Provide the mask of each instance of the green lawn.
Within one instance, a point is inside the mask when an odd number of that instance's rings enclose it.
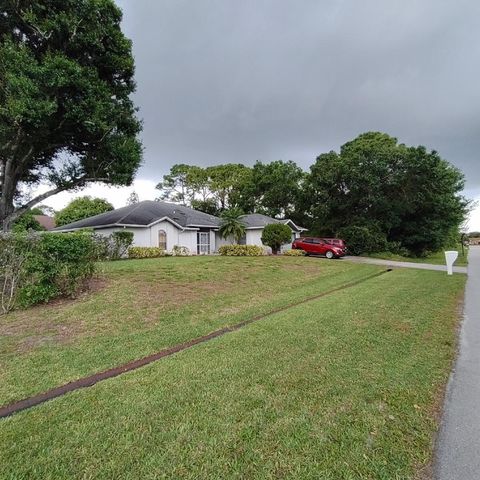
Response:
[[[425,257],[407,257],[390,253],[391,252],[384,252],[368,254],[367,256],[375,258],[385,259],[397,261],[402,261],[420,263],[428,263],[440,265],[446,265],[444,251],[439,252],[433,253]],[[455,266],[464,266],[468,265],[468,247],[464,247],[464,253],[462,256],[462,248],[460,244],[459,246],[453,249],[459,251],[459,256],[455,263]]]
[[[0,421],[0,479],[61,479],[248,478],[409,479],[430,461],[440,396],[454,355],[458,304],[462,296],[465,276],[448,277],[440,272],[397,270],[358,285],[272,315],[241,330],[197,346],[143,368],[68,395]],[[37,308],[0,318],[2,332],[0,380],[2,404],[188,339],[377,272],[380,267],[306,258],[229,258],[209,257],[116,262],[105,266],[106,287],[75,302]]]

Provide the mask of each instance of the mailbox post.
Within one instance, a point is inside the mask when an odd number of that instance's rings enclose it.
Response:
[[[453,265],[456,260],[458,257],[458,251],[445,251],[445,255],[447,267],[447,274],[452,276],[453,272]]]

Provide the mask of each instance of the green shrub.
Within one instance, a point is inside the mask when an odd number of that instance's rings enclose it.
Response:
[[[167,256],[167,252],[165,250],[158,247],[130,247],[128,250],[128,257],[132,259],[153,258],[163,257]]]
[[[406,248],[402,246],[400,242],[396,242],[390,241],[392,242],[387,242],[386,247],[387,252],[389,252],[396,255],[405,256],[409,256],[410,252]]]
[[[91,278],[95,270],[95,246],[90,233],[81,232],[77,233],[8,234],[0,237],[0,282],[2,286],[0,293],[3,313],[17,306],[25,307],[61,296],[74,296],[85,287],[86,282]]]
[[[17,301],[20,289],[26,280],[26,274],[24,266],[27,259],[30,255],[30,252],[37,247],[38,240],[38,236],[29,234],[5,234],[0,236],[0,314],[6,314],[16,306]]]
[[[133,232],[123,230],[116,232],[113,232],[110,236],[94,233],[92,237],[95,244],[96,260],[117,260],[125,257],[129,249],[133,242],[134,236]]]
[[[175,256],[191,256],[191,253],[189,248],[184,246],[176,245],[175,245],[172,250],[172,255]]]
[[[94,243],[95,251],[95,257],[97,261],[103,261],[111,259],[111,236],[104,235],[96,233],[92,230],[90,230],[92,235],[92,239]]]
[[[134,236],[133,232],[123,230],[112,233],[112,244],[111,259],[114,260],[122,258],[126,255],[133,242]]]
[[[386,251],[388,247],[388,245],[385,234],[381,232],[379,228],[374,225],[366,226],[352,225],[354,226],[345,227],[339,230],[337,236],[345,240],[347,246],[348,252],[353,255],[359,255],[363,253],[372,253]]]
[[[25,270],[29,281],[22,288],[19,294],[19,305],[24,307],[42,302],[46,302],[53,298],[60,296],[74,296],[85,287],[85,282],[91,278],[95,270],[95,260],[94,256],[95,248],[91,235],[86,232],[61,234],[57,233],[45,233],[40,235],[37,247],[30,251],[25,264]]]
[[[292,231],[289,226],[281,223],[275,223],[266,225],[263,230],[261,239],[263,244],[271,247],[273,254],[277,254],[283,244],[291,242],[292,238]]]
[[[291,249],[283,252],[283,255],[286,256],[304,256],[305,254],[305,252],[303,250],[299,249]]]
[[[218,248],[218,252],[220,255],[229,256],[260,256],[265,255],[265,251],[262,247],[255,245],[242,245],[235,244],[231,245],[224,245]]]

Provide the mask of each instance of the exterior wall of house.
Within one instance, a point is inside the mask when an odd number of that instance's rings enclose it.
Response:
[[[159,245],[158,239],[159,231],[164,231],[166,234],[166,249],[171,251],[174,245],[179,245],[179,234],[180,230],[169,222],[164,221],[158,223],[154,225],[149,228],[149,246],[154,247],[158,247]]]
[[[210,230],[210,253],[213,253],[217,251],[217,247],[216,242],[217,235],[215,231],[214,230]]]
[[[233,241],[234,240],[229,238],[227,239],[222,238],[222,237],[218,231],[216,232],[215,233],[215,249],[211,251],[213,252],[217,252],[220,246],[221,247],[223,245],[229,245],[235,242]]]
[[[264,246],[261,240],[261,238],[263,230],[261,227],[260,229],[256,229],[246,230],[246,244],[249,245],[253,245]],[[270,250],[267,246],[266,249]]]
[[[154,225],[148,228],[122,227],[111,227],[96,230],[96,233],[107,236],[117,231],[129,231],[134,233],[133,246],[144,247],[158,247],[158,232],[161,230],[165,231],[167,239],[167,250],[171,251],[175,245],[188,247],[192,254],[197,254],[197,232],[188,230],[182,231],[170,223],[165,221]]]
[[[103,235],[108,236],[117,231],[126,231],[133,232],[134,236],[133,242],[133,246],[137,246],[146,247],[150,246],[149,229],[145,228],[138,228],[108,227],[110,228],[96,229],[95,233]]]
[[[263,227],[258,229],[251,229],[246,231],[246,243],[249,245],[254,245],[263,246],[267,249],[268,253],[272,252],[271,248],[264,245],[261,240],[262,235],[263,231]],[[288,243],[281,246],[281,252],[291,249],[291,242]],[[292,242],[295,237],[295,232],[292,231]]]
[[[179,237],[177,245],[187,247],[193,255],[197,255],[197,231],[185,230],[187,231],[179,232]]]
[[[158,234],[160,230],[166,231],[167,251],[171,251],[175,245],[187,247],[193,255],[197,253],[197,231],[187,230],[183,231],[179,229],[174,225],[167,221],[163,221],[150,227],[150,246],[154,247],[158,247]]]
[[[188,248],[192,254],[197,255],[197,231],[191,230],[182,231],[169,222],[163,221],[148,228],[122,227],[112,227],[96,230],[97,233],[107,236],[116,231],[130,231],[134,233],[133,245],[141,247],[158,247],[158,232],[161,230],[165,231],[167,238],[167,250],[171,251],[175,245],[184,246]],[[223,239],[218,231],[210,230],[210,253],[218,252],[219,246],[235,243],[232,239]],[[246,244],[253,245],[264,246],[270,254],[272,249],[263,245],[261,239],[263,228],[246,230]],[[291,248],[291,243],[287,243],[281,247],[281,251],[285,251]],[[300,233],[292,231],[292,240],[299,237]]]

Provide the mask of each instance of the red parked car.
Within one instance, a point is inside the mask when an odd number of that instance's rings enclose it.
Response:
[[[300,249],[306,252],[307,255],[323,255],[330,259],[342,257],[346,254],[346,246],[344,241],[340,239],[311,237],[304,237],[293,240],[292,249]]]

